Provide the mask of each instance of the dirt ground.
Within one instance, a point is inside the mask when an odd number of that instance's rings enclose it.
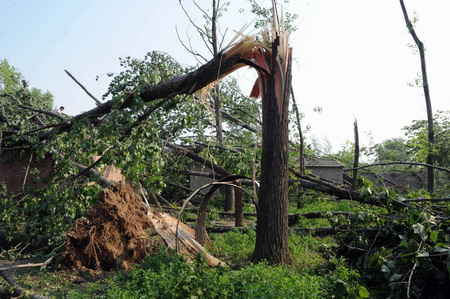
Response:
[[[77,269],[110,270],[121,268],[127,270],[131,269],[132,263],[137,263],[159,246],[162,242],[155,232],[142,204],[142,199],[132,188],[124,184],[120,183],[102,191],[99,198],[87,212],[87,217],[78,219],[69,232],[66,249],[59,262],[68,267]]]

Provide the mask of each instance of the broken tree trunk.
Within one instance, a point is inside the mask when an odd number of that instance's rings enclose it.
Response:
[[[421,78],[424,94],[426,105],[427,114],[428,130],[428,145],[427,164],[432,165],[434,164],[434,148],[435,138],[433,118],[432,107],[430,95],[428,79],[426,65],[425,52],[425,48],[423,42],[419,38],[416,33],[413,25],[408,16],[408,14],[403,0],[400,0],[401,9],[405,20],[406,26],[412,37],[418,49],[420,55],[421,67]],[[427,167],[428,184],[427,188],[431,194],[434,190],[434,169],[431,167]]]
[[[289,148],[288,127],[289,95],[291,84],[290,60],[286,70],[278,68],[278,48],[280,44],[280,38],[278,35],[272,43],[272,49],[269,74],[259,73],[262,91],[262,113],[263,117],[262,136],[261,185],[259,194],[256,240],[255,248],[252,259],[256,261],[265,260],[273,264],[291,264],[291,258],[288,245],[288,165]],[[289,55],[283,59],[290,59]]]

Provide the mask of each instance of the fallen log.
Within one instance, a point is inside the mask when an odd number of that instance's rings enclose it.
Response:
[[[375,232],[379,230],[378,227],[359,229],[352,229],[345,225],[346,226],[334,227],[328,227],[306,228],[289,228],[289,231],[293,232],[297,234],[304,234],[306,233],[319,236],[320,235],[331,235],[339,233],[344,232],[350,231],[363,233],[364,232]],[[234,230],[245,232],[251,230],[256,230],[256,227],[252,226],[248,227],[238,227],[222,226],[220,227],[207,227],[206,230],[209,233],[225,233]]]
[[[319,212],[311,212],[309,213],[290,213],[289,212],[288,217],[302,217],[308,219],[314,219],[327,217],[326,216],[327,213]],[[348,216],[353,214],[355,213],[349,212],[340,212],[336,211],[338,212],[327,212],[333,215],[341,215]],[[218,214],[222,216],[233,216],[236,214],[232,212],[219,212]],[[256,217],[258,213],[244,212],[243,215],[249,217]]]
[[[21,286],[9,272],[10,271],[4,270],[0,270],[0,275],[12,288],[12,292],[8,290],[0,288],[0,294],[5,296],[12,297],[16,297],[21,296],[33,299],[47,299],[47,297],[43,296],[42,295],[30,292]]]

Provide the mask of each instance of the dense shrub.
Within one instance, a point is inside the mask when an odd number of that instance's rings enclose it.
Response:
[[[327,273],[316,274],[297,271],[292,268],[284,266],[270,266],[264,263],[254,264],[235,270],[228,267],[211,267],[200,257],[193,262],[187,262],[183,257],[162,251],[149,257],[136,269],[130,272],[115,276],[110,280],[105,297],[110,298],[319,298],[330,297],[334,294],[339,294],[353,298],[361,298],[360,291],[364,295],[365,288],[357,284],[358,274],[338,264]]]

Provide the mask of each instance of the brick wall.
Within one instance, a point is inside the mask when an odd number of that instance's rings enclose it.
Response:
[[[45,179],[49,177],[54,167],[54,162],[52,158],[48,156],[41,160],[36,159],[35,155],[31,155],[31,151],[17,150],[9,150],[0,152],[0,182],[4,182],[8,191],[12,192],[15,191],[21,191],[25,180],[25,188],[37,189],[43,186]]]

